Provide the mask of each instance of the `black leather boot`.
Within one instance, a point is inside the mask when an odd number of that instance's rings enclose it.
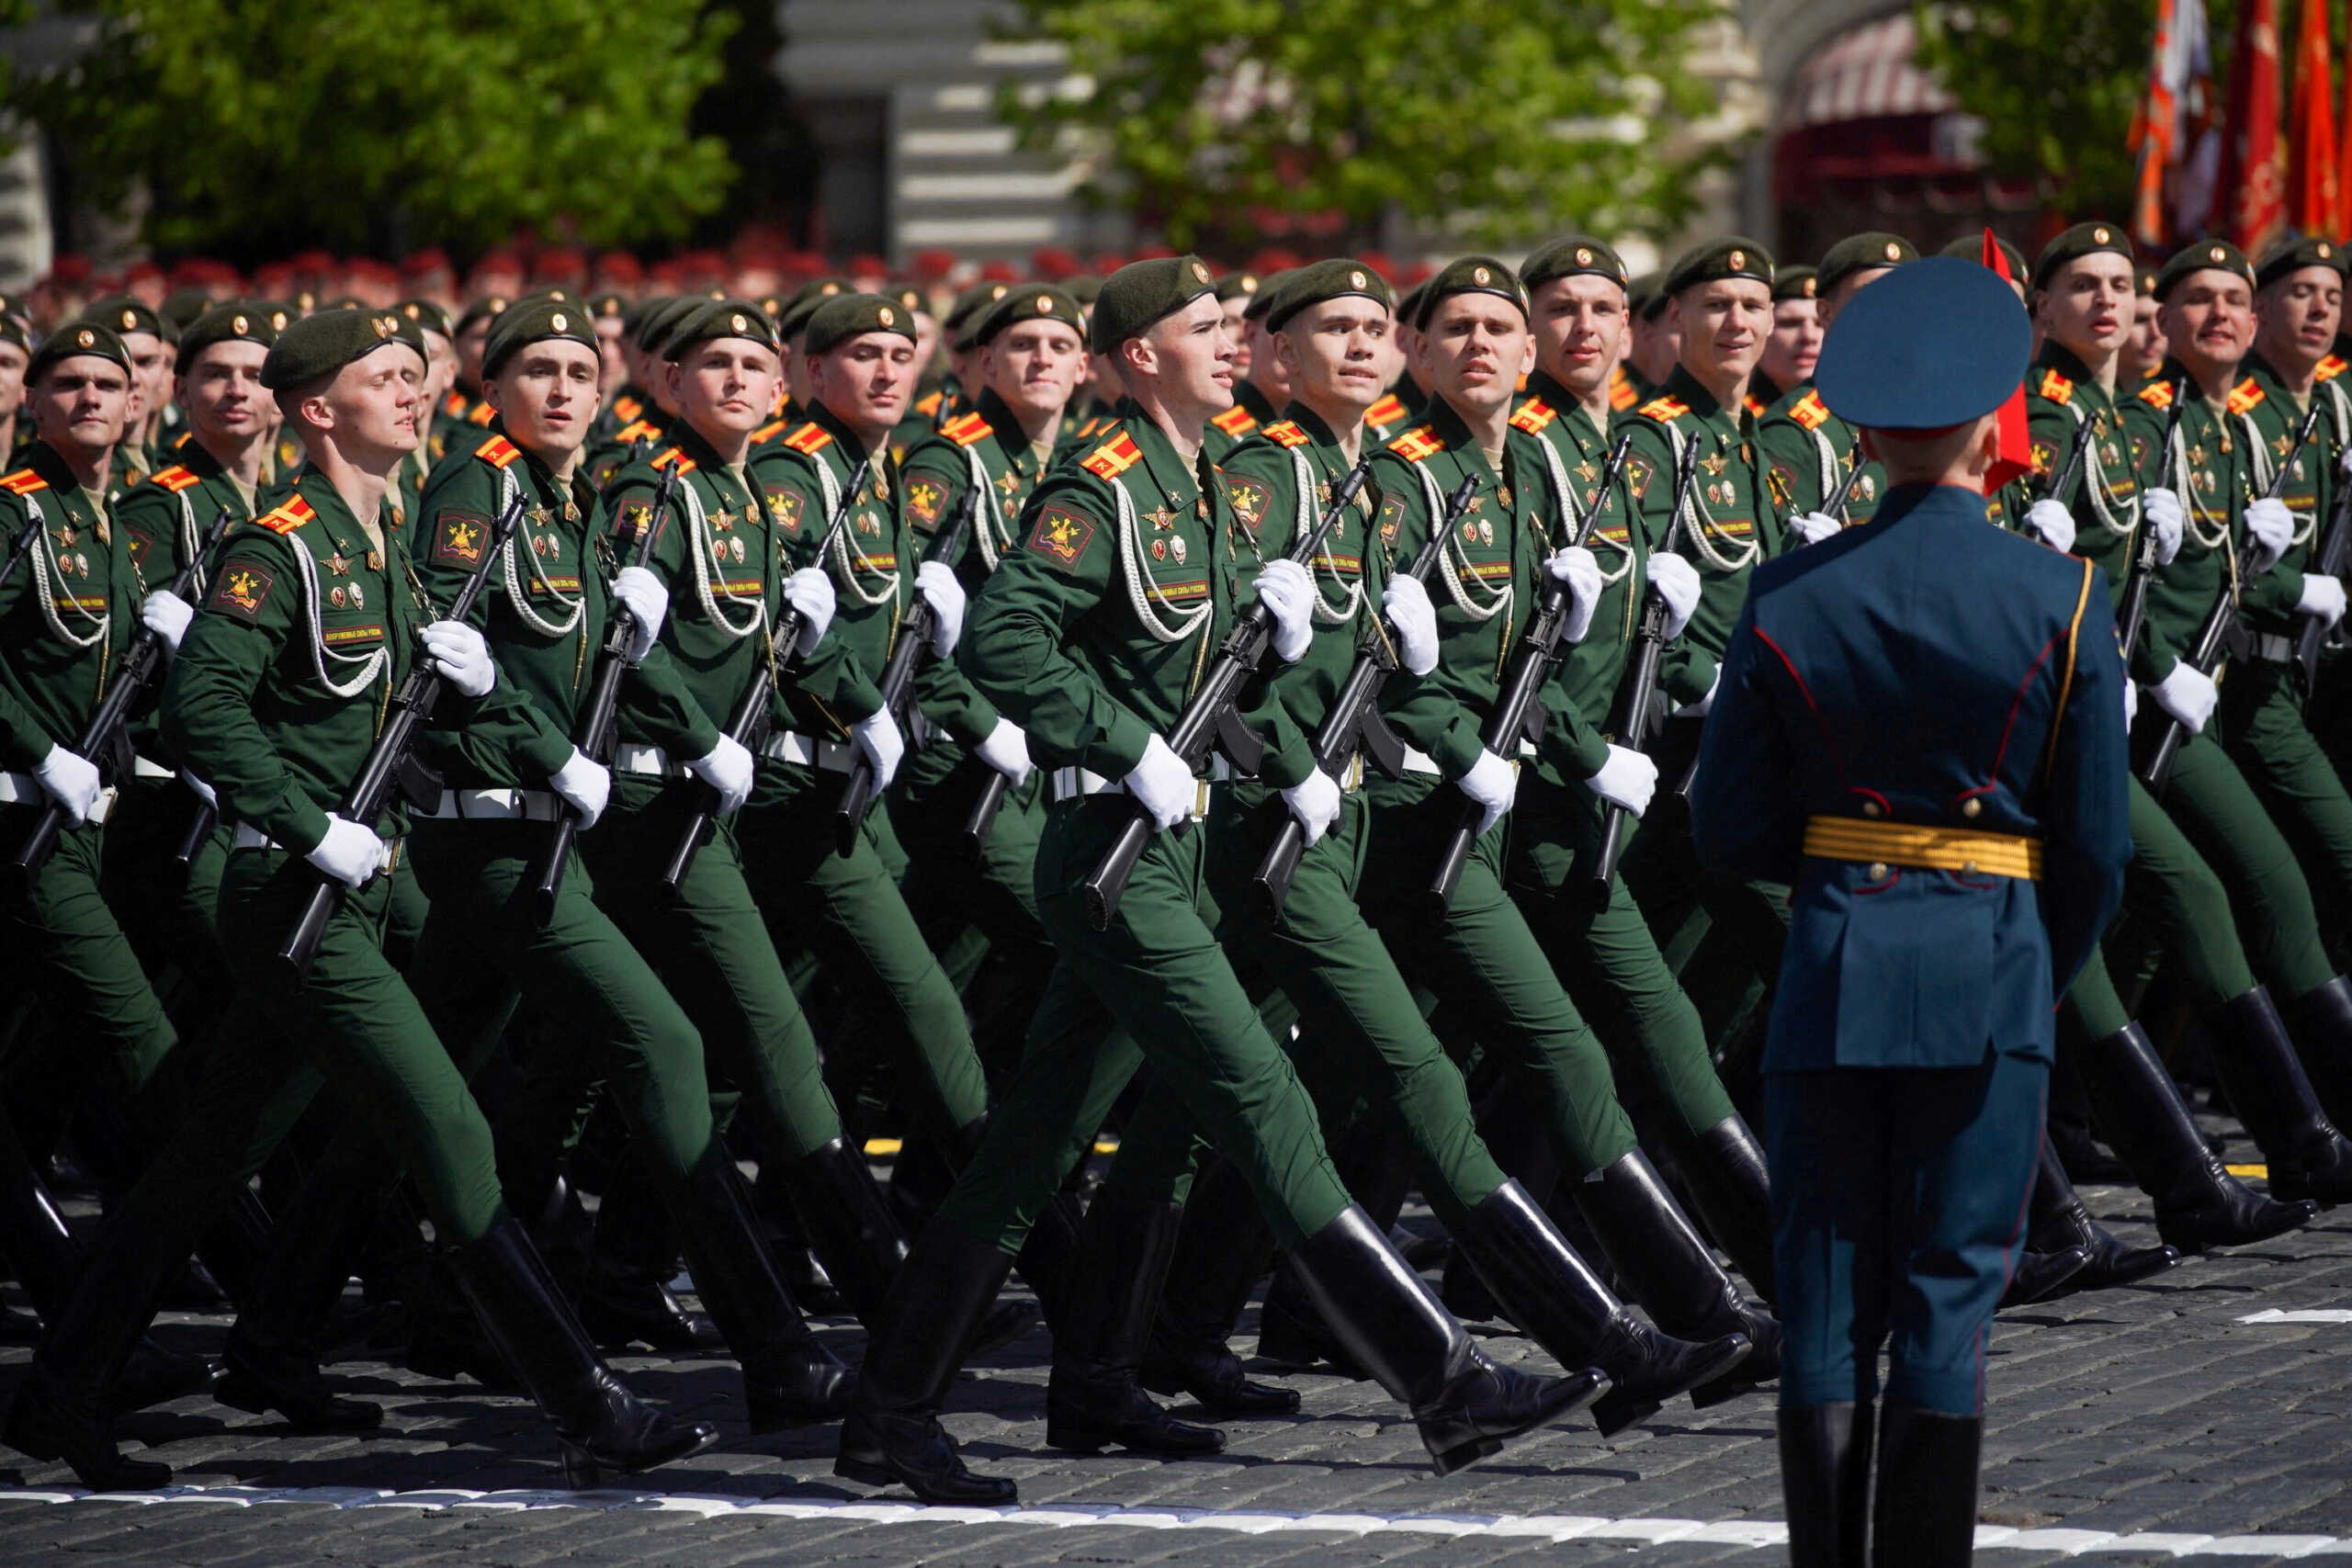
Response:
[[[688,1311],[668,1286],[677,1263],[676,1229],[648,1178],[629,1160],[619,1163],[600,1203],[586,1276],[580,1297],[580,1316],[601,1347],[617,1351],[640,1343],[652,1349],[710,1354],[723,1351],[723,1337],[707,1316]]]
[[[639,1399],[607,1367],[518,1222],[503,1212],[481,1239],[445,1249],[450,1272],[494,1345],[558,1431],[565,1483],[576,1487],[594,1487],[605,1471],[631,1473],[666,1464],[708,1448],[718,1440],[718,1429],[707,1423],[676,1421]]]
[[[1747,1357],[1751,1348],[1744,1334],[1734,1333],[1697,1345],[1657,1332],[1610,1294],[1515,1181],[1508,1181],[1470,1210],[1455,1238],[1484,1275],[1505,1314],[1566,1367],[1595,1366],[1608,1375],[1611,1386],[1590,1408],[1600,1431],[1609,1436],[1654,1414],[1666,1400],[1722,1377]]]
[[[1170,1458],[1197,1457],[1223,1450],[1226,1436],[1215,1428],[1177,1421],[1143,1392],[1136,1376],[1176,1240],[1182,1211],[1176,1204],[1146,1201],[1112,1182],[1104,1183],[1086,1213],[1066,1330],[1057,1335],[1047,1396],[1046,1442],[1053,1448],[1090,1452],[1113,1445]]]
[[[277,1412],[299,1430],[356,1431],[375,1428],[383,1418],[380,1405],[336,1396],[320,1371],[313,1336],[329,1319],[349,1277],[351,1265],[381,1210],[378,1203],[327,1203],[317,1188],[308,1190],[277,1228],[277,1245],[224,1345],[222,1371],[213,1385],[213,1397],[223,1404],[254,1413]]]
[[[2086,1266],[2066,1280],[2062,1290],[2043,1295],[2042,1301],[2080,1291],[2121,1286],[2171,1269],[2179,1263],[2180,1252],[2169,1245],[2131,1249],[2097,1223],[2083,1204],[2051,1142],[2045,1135],[2041,1145],[2035,1183],[2030,1201],[2030,1246],[2043,1253],[2078,1247],[2086,1254]]]
[[[1864,1568],[1869,1530],[1874,1408],[1871,1404],[1845,1402],[1778,1411],[1778,1442],[1792,1568]]]
[[[1276,1269],[1261,1306],[1259,1354],[1276,1364],[1306,1368],[1321,1365],[1339,1375],[1363,1382],[1373,1375],[1352,1357],[1340,1337],[1322,1320],[1295,1269],[1287,1260]],[[1410,1186],[1411,1156],[1390,1134],[1391,1124],[1371,1114],[1361,1116],[1329,1141],[1329,1153],[1341,1183],[1384,1235],[1391,1235]]]
[[[872,1485],[904,1484],[924,1502],[994,1505],[1016,1500],[1015,1483],[969,1472],[938,1418],[940,1404],[973,1331],[1001,1291],[1013,1260],[1001,1249],[933,1222],[917,1240],[889,1292],[861,1367],[856,1396],[842,1424],[834,1473]]]
[[[1883,1403],[1877,1459],[1871,1551],[1872,1568],[1968,1568],[1977,1518],[1978,1465],[1983,1428],[1982,1416],[1954,1416],[1928,1411],[1889,1398]]]
[[[1272,1416],[1295,1412],[1301,1403],[1296,1390],[1250,1379],[1227,1343],[1258,1280],[1266,1275],[1273,1252],[1272,1235],[1249,1182],[1231,1161],[1212,1152],[1196,1176],[1183,1212],[1139,1381],[1147,1390],[1166,1395],[1186,1394],[1213,1414]]]
[[[2265,987],[2257,987],[2222,1005],[2211,1055],[2215,1071],[2231,1101],[2269,1165],[2269,1192],[2282,1201],[2309,1197],[2326,1205],[2352,1200],[2352,1147],[2324,1113],[2283,1021]]]
[[[1723,1375],[1691,1390],[1693,1405],[1703,1408],[1735,1398],[1779,1376],[1781,1328],[1769,1311],[1745,1299],[1713,1257],[1645,1156],[1636,1147],[1587,1179],[1566,1183],[1577,1206],[1637,1300],[1662,1329],[1679,1338],[1703,1343],[1737,1333],[1750,1340],[1750,1353]]]
[[[2185,1102],[2141,1026],[2136,1022],[2083,1048],[2075,1059],[2101,1130],[2135,1183],[2153,1199],[2160,1238],[2188,1254],[2259,1241],[2310,1223],[2319,1209],[2311,1200],[2285,1202],[2262,1197],[2230,1174],[2202,1138]]]
[[[751,1427],[755,1435],[841,1417],[849,1408],[854,1375],[820,1345],[801,1316],[775,1266],[744,1186],[722,1144],[684,1182],[677,1217],[686,1246],[696,1291],[742,1370]]]
[[[1437,1475],[1442,1476],[1499,1451],[1505,1439],[1590,1405],[1609,1387],[1606,1374],[1588,1366],[1555,1379],[1532,1376],[1491,1362],[1388,1243],[1381,1228],[1360,1208],[1352,1205],[1297,1246],[1291,1258],[1324,1321],[1387,1393],[1410,1407]]]
[[[1078,1250],[1083,1210],[1077,1198],[1068,1191],[1057,1191],[1033,1224],[1014,1263],[1021,1276],[1035,1296],[1048,1327],[1058,1337],[1065,1325],[1065,1305],[1070,1285],[1071,1261]],[[986,1112],[962,1126],[941,1147],[951,1170],[960,1173],[984,1140],[989,1117]],[[976,1337],[985,1338],[981,1328],[998,1320],[985,1316],[975,1329]]]
[[[2352,1114],[2352,978],[2340,975],[2297,998],[2294,1008],[2294,1037],[2308,1075],[2330,1120],[2341,1127]]]
[[[1676,1162],[1707,1236],[1732,1259],[1755,1295],[1769,1306],[1775,1296],[1772,1265],[1773,1224],[1766,1156],[1744,1120],[1736,1112],[1719,1123],[1674,1145]]]
[[[2068,1292],[2068,1281],[2089,1264],[2089,1256],[2081,1247],[2070,1247],[2052,1251],[2041,1252],[2021,1249],[1996,1307],[2006,1310],[2060,1296]]]

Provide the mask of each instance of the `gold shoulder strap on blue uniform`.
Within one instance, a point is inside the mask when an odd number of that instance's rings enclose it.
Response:
[[[2055,766],[2057,747],[2067,705],[2071,698],[2071,688],[2078,649],[2079,632],[2090,597],[2095,568],[2087,558],[2081,560],[2082,575],[2077,602],[2068,631],[2066,653],[2057,703],[2054,709],[2041,773],[2041,783],[2046,785]]]

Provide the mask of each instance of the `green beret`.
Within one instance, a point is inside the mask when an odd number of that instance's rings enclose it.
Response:
[[[1629,312],[1637,318],[1645,321],[1656,321],[1662,312],[1666,302],[1666,296],[1662,290],[1663,273],[1653,271],[1634,278],[1628,285],[1628,299]]]
[[[1261,278],[1259,289],[1250,295],[1241,316],[1245,322],[1260,321],[1280,304],[1284,292],[1301,269],[1294,268],[1265,276]]]
[[[188,325],[182,337],[178,367],[184,372],[203,351],[223,342],[249,342],[267,348],[275,344],[277,333],[266,316],[241,303],[216,307],[203,313]]]
[[[1399,298],[1395,308],[1396,318],[1400,326],[1417,326],[1420,305],[1426,295],[1429,281],[1425,279]]]
[[[827,353],[852,338],[876,332],[893,333],[913,342],[918,334],[912,313],[897,302],[879,295],[851,292],[824,301],[809,317],[799,340],[802,352],[814,355]]]
[[[267,321],[273,333],[282,333],[290,321],[300,318],[292,304],[283,300],[253,299],[243,302]]]
[[[477,322],[492,320],[508,309],[512,301],[508,295],[492,294],[470,300],[463,309],[455,324],[455,333],[461,334]]]
[[[753,302],[739,299],[707,300],[689,299],[688,310],[673,328],[663,350],[664,358],[673,362],[682,361],[689,350],[704,343],[729,337],[742,338],[779,353],[782,349],[773,321]]]
[[[788,299],[775,319],[780,339],[789,341],[799,335],[817,309],[830,299],[852,291],[854,287],[849,279],[835,276],[828,276],[810,280],[803,285]]]
[[[482,375],[493,376],[517,351],[532,343],[558,338],[571,341],[601,353],[593,318],[581,302],[569,299],[537,299],[518,302],[496,318],[485,341],[482,360]]]
[[[22,319],[11,312],[0,311],[0,344],[12,344],[29,355],[32,346],[28,330]]]
[[[905,284],[888,287],[882,292],[882,296],[911,313],[929,314],[932,309],[928,296],[919,285]]]
[[[84,311],[82,320],[104,323],[119,334],[143,333],[166,342],[177,342],[177,333],[154,310],[134,296],[118,295],[94,303]]]
[[[2121,225],[2098,220],[2072,225],[2047,243],[2032,265],[2031,273],[2034,287],[2046,288],[2059,269],[2070,262],[2095,254],[2117,254],[2136,265],[2137,259],[2127,231]],[[1965,243],[1981,255],[1981,242],[1971,240]]]
[[[1236,271],[1218,277],[1214,285],[1214,291],[1220,305],[1238,298],[1253,297],[1259,293],[1263,282],[1260,275],[1247,271]]]
[[[28,386],[36,382],[48,367],[68,358],[86,355],[107,359],[129,375],[134,373],[130,355],[117,333],[106,321],[87,319],[66,322],[49,334],[32,354],[24,378]]]
[[[637,342],[641,352],[658,356],[666,349],[672,334],[682,321],[705,302],[698,297],[676,296],[664,298],[650,305],[641,318]]]
[[[1360,297],[1393,310],[1394,291],[1377,271],[1345,257],[1317,262],[1284,274],[1264,315],[1268,331],[1279,331],[1302,310],[1311,306],[1339,299]]]
[[[1109,355],[1126,340],[1141,335],[1160,321],[1214,291],[1214,280],[1206,265],[1196,255],[1187,254],[1129,263],[1106,280],[1097,302],[1091,324],[1091,346],[1095,352]]]
[[[2313,266],[2330,267],[2342,274],[2347,271],[2347,254],[2343,246],[2326,238],[2309,236],[2279,242],[2267,252],[2256,266],[2257,286],[2265,288],[2296,271]]]
[[[1826,297],[1860,272],[1889,268],[1919,259],[1917,248],[1902,236],[1886,231],[1866,231],[1841,239],[1826,252],[1815,270],[1817,293]]]
[[[2237,276],[2252,288],[2256,281],[2254,268],[2239,247],[2225,241],[2211,238],[2195,241],[2171,255],[2158,272],[2154,294],[2162,302],[2178,284],[2193,273],[2207,270],[2222,271]]]
[[[629,303],[625,296],[616,291],[607,290],[595,295],[585,301],[592,317],[597,319],[625,317]]]
[[[208,290],[198,288],[184,288],[173,291],[165,297],[159,313],[163,318],[183,330],[211,308],[212,302]]]
[[[2141,297],[2154,298],[2158,278],[2156,268],[2142,265],[2137,270],[2135,276],[2135,291]]]
[[[2008,265],[2012,279],[2021,287],[2028,287],[2031,273],[2021,252],[2008,241],[1995,236],[1995,244]],[[1947,243],[1938,254],[1982,262],[1983,236],[1979,233],[1962,235]]]
[[[975,346],[986,345],[1008,328],[1027,321],[1054,320],[1071,327],[1083,342],[1089,327],[1082,310],[1065,289],[1054,285],[1040,284],[1016,287],[980,317],[970,336]]]
[[[983,281],[967,289],[952,302],[948,315],[941,321],[952,352],[964,353],[977,346],[975,333],[985,315],[1010,292],[1013,286],[999,281]]]
[[[423,331],[435,333],[446,338],[454,339],[455,332],[446,309],[431,299],[413,298],[400,302],[393,308],[417,325]]]
[[[1777,268],[1771,296],[1775,303],[1791,300],[1815,300],[1821,293],[1817,271],[1814,266],[1791,265]]]
[[[368,310],[332,310],[295,321],[280,331],[265,362],[261,378],[264,387],[274,391],[297,388],[328,377],[390,343],[398,343],[423,355],[418,343],[403,333],[417,333],[416,324],[397,312]]]
[[[1488,256],[1470,255],[1451,262],[1422,287],[1415,324],[1418,329],[1425,331],[1438,303],[1445,298],[1464,293],[1486,293],[1505,299],[1518,309],[1523,317],[1532,317],[1527,293],[1514,272],[1499,261]]]
[[[1675,297],[1690,288],[1726,278],[1745,278],[1770,285],[1774,277],[1774,262],[1768,250],[1751,240],[1735,235],[1705,242],[1683,253],[1668,270],[1661,286],[1661,297]]]
[[[1099,298],[1103,281],[1099,276],[1085,274],[1064,280],[1060,287],[1083,308],[1091,307]]]
[[[1623,287],[1629,285],[1629,274],[1623,260],[1614,248],[1593,237],[1571,233],[1537,247],[1526,259],[1521,270],[1521,280],[1531,295],[1541,285],[1561,277],[1589,275],[1610,278]]]

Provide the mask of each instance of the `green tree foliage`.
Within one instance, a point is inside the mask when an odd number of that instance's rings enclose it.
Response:
[[[68,64],[38,73],[20,68],[6,88],[6,107],[60,140],[83,193],[110,206],[145,190],[147,238],[160,248],[250,255],[305,243],[380,250],[431,243],[474,250],[529,223],[599,244],[675,235],[721,202],[735,174],[719,140],[687,133],[695,97],[718,77],[729,17],[706,17],[697,0],[62,0],[57,10],[87,23],[91,40]]]
[[[1131,202],[1180,245],[1257,239],[1262,215],[1340,215],[1351,244],[1370,241],[1384,212],[1445,225],[1466,241],[1504,243],[1574,223],[1609,234],[1668,232],[1698,204],[1690,176],[1725,153],[1677,132],[1714,109],[1714,89],[1688,70],[1695,28],[1724,13],[1715,0],[1019,0],[1019,31],[1060,41],[1091,91],[1071,96],[1007,85],[1000,111],[1032,149],[1076,128],[1106,150],[1104,175],[1085,194]]]

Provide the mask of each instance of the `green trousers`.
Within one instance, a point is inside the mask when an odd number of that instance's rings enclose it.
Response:
[[[2330,927],[2340,931],[2344,919],[2352,912],[2352,798],[2337,768],[2312,730],[2290,666],[2249,660],[2233,666],[2222,686],[2219,722],[2224,747],[2300,853],[2314,893],[2335,918]]]
[[[2335,973],[2322,941],[2311,890],[2296,854],[2227,750],[2209,733],[2189,738],[2178,751],[2161,805],[2222,880],[2254,972],[2284,1003],[2324,985]]]
[[[1208,1141],[1225,1153],[1251,1184],[1280,1247],[1294,1246],[1334,1219],[1351,1201],[1327,1155],[1314,1110],[1287,1057],[1269,1033],[1215,934],[1219,915],[1204,874],[1215,820],[1156,833],[1140,856],[1107,931],[1091,929],[1080,888],[1133,807],[1125,795],[1106,795],[1056,804],[1048,811],[1036,863],[1040,915],[1060,954],[1031,1032],[1029,1051],[989,1123],[989,1134],[938,1212],[938,1221],[1010,1253],[1017,1252],[1030,1224],[1079,1159],[1121,1089],[1147,1057]]]
[[[1557,788],[1524,772],[1510,824],[1510,891],[1575,1004],[1607,1041],[1625,1043],[1641,1064],[1674,1128],[1694,1135],[1731,1117],[1734,1108],[1714,1070],[1701,1014],[1669,968],[1622,875],[1598,892],[1587,873],[1597,852],[1603,817],[1600,799],[1581,787]],[[1777,975],[1777,955],[1768,973]]]
[[[1660,766],[1659,790],[1621,859],[1621,878],[1652,930],[1657,946],[1675,958],[1685,985],[1705,1016],[1729,1014],[1752,983],[1775,984],[1788,926],[1788,889],[1776,884],[1743,882],[1708,873],[1701,866],[1690,829],[1688,801],[1673,792],[1694,759],[1702,720],[1677,719],[1669,723],[1653,753]],[[1736,969],[1724,972],[1720,965],[1732,954],[1740,960]],[[1691,968],[1702,952],[1709,964],[1704,973]]]
[[[184,869],[175,863],[175,854],[202,802],[179,780],[140,776],[124,786],[106,829],[101,881],[104,893],[119,916],[125,933],[183,1038],[192,1039],[203,1034],[224,997],[214,979],[226,965],[211,930],[218,892],[217,860],[207,875],[195,874],[207,857]]]
[[[1361,881],[1365,916],[1383,939],[1405,977],[1435,996],[1449,1023],[1517,1067],[1541,1107],[1562,1161],[1580,1177],[1612,1163],[1635,1146],[1634,1129],[1620,1102],[1606,1051],[1566,991],[1544,950],[1501,881],[1506,823],[1482,836],[1466,863],[1451,905],[1441,909],[1429,893],[1430,878],[1467,797],[1431,775],[1409,774],[1400,780],[1368,783],[1372,840]]]
[[[898,1073],[901,1094],[933,1133],[944,1136],[979,1118],[988,1109],[988,1089],[961,999],[926,940],[885,857],[899,853],[885,801],[874,803],[848,855],[837,853],[834,818],[846,774],[763,761],[757,789],[733,826],[745,876],[781,940],[808,946],[835,980],[871,1006],[872,1037],[834,1042],[836,1051],[886,1053]]]

